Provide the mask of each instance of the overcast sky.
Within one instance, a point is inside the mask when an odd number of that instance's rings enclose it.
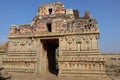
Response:
[[[54,2],[58,2],[56,1],[62,2],[64,3],[66,8],[69,9],[75,9],[79,10],[80,14],[80,16],[84,16],[85,9],[86,10],[90,10],[92,17],[96,18],[97,19],[100,30],[100,36],[99,45],[101,52],[120,52],[120,0],[0,0],[0,43],[7,41],[7,37],[9,33],[10,28],[12,24],[20,25],[22,24],[31,23],[32,20],[37,14],[38,7],[42,4]]]

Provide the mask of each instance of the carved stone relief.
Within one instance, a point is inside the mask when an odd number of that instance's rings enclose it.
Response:
[[[104,68],[103,65],[104,67],[103,63],[89,62],[61,62],[60,64],[60,68],[64,70],[104,70]]]
[[[56,19],[55,21],[54,19],[52,23],[53,27],[52,25],[53,29],[53,32],[60,31],[64,30],[62,29],[63,27],[62,28],[63,22],[63,20],[61,19]]]
[[[81,51],[86,50],[86,51],[94,49],[98,49],[97,43],[98,45],[98,40],[95,35],[91,35],[89,36],[80,36],[82,37],[74,36],[69,36],[62,38],[61,42],[60,40],[60,45],[63,47],[60,47],[64,49],[62,50],[74,50]]]
[[[10,52],[13,51],[13,52],[33,52],[36,51],[36,45],[37,45],[35,42],[37,42],[35,40],[32,40],[32,39],[13,39],[13,40],[10,40],[10,42],[9,42],[9,48],[8,48],[8,51],[10,51]],[[34,43],[35,43],[35,44]]]
[[[51,46],[59,46],[58,66],[59,70],[59,71],[66,70],[67,70],[69,74],[69,71],[94,71],[103,70],[104,68],[104,63],[102,63],[102,57],[101,60],[97,56],[96,58],[92,57],[82,57],[82,55],[97,54],[98,48],[99,30],[96,19],[92,18],[91,18],[89,10],[88,13],[87,11],[84,17],[81,17],[75,18],[75,15],[74,10],[71,10],[71,13],[67,12],[66,14],[66,8],[65,10],[64,5],[58,2],[58,3],[44,5],[40,7],[39,6],[38,13],[31,24],[22,25],[18,27],[16,26],[11,27],[9,39],[8,54],[12,54],[13,55],[8,55],[8,57],[13,56],[18,58],[22,57],[26,57],[26,59],[20,60],[22,59],[17,59],[11,58],[6,60],[2,60],[4,61],[3,64],[5,68],[13,69],[16,68],[19,70],[20,69],[33,69],[36,67],[37,67],[36,72],[40,72],[45,71],[48,67],[49,61],[47,53],[48,54],[49,53],[47,48],[49,48],[48,45],[42,45],[43,44],[41,41],[43,38],[43,41],[47,39],[59,39],[58,44],[54,44]],[[34,57],[38,60],[35,63],[34,60],[25,60],[28,59],[28,56],[33,57],[31,54],[32,53],[37,53],[34,55]],[[19,54],[22,56],[17,56]],[[62,60],[60,61],[59,59],[61,58]],[[26,55],[26,54],[30,54],[30,55]]]
[[[35,63],[29,62],[19,62],[13,61],[15,62],[3,62],[3,67],[8,68],[21,69],[19,68],[24,69],[34,69],[35,67]]]

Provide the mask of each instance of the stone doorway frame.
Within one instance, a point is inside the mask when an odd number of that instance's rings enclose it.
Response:
[[[59,39],[58,38],[56,39],[56,38],[51,38],[51,39],[40,39],[41,43],[42,43],[42,55],[44,56],[42,57],[44,59],[45,71],[53,74],[58,75],[58,60],[57,61],[58,53],[59,53],[59,50],[58,49],[59,49]],[[52,72],[50,71],[50,64],[51,64],[49,60],[51,59],[49,58],[50,54],[53,55],[55,57],[54,59],[55,59],[55,65],[54,66],[56,65],[55,69],[54,69],[55,71]],[[48,49],[46,49],[52,47],[55,48],[55,51],[53,52],[54,54],[52,54],[51,53],[49,54]],[[51,44],[52,46],[48,46],[48,44]],[[58,51],[57,53],[56,51]],[[55,45],[55,46],[54,45]],[[48,55],[49,55],[49,56]]]

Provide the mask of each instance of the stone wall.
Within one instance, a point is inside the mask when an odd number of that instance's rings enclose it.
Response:
[[[12,71],[25,72],[35,72],[36,67],[37,65],[36,66],[37,57],[36,59],[37,53],[37,48],[39,45],[36,40],[35,40],[31,38],[30,39],[28,38],[24,38],[20,39],[10,39],[9,44],[7,58],[3,58],[3,67],[7,69],[8,71]]]
[[[57,2],[56,3],[46,4],[39,7],[37,16],[33,18],[33,20],[31,24],[19,25],[21,26],[12,25],[9,36],[8,37],[9,41],[8,48],[7,56],[2,58],[3,62],[3,66],[7,71],[12,72],[31,72],[36,73],[49,72],[48,68],[49,68],[48,64],[50,64],[49,61],[48,56],[48,52],[46,48],[51,48],[47,45],[44,45],[50,43],[55,44],[57,39],[58,50],[57,57],[58,61],[56,65],[58,66],[58,75],[62,76],[69,75],[97,75],[99,76],[106,75],[105,70],[105,65],[104,65],[107,58],[114,57],[110,55],[100,55],[99,46],[98,48],[99,34],[99,29],[98,24],[96,19],[91,17],[90,12],[91,11],[86,11],[84,17],[80,17],[78,11],[76,10],[69,9],[65,9],[63,3]],[[56,56],[56,55],[57,54],[53,55]]]
[[[77,35],[71,36],[66,36],[59,39],[61,39],[60,42],[60,47],[61,51],[64,51],[62,52],[64,56],[66,54],[63,52],[67,51],[65,52],[69,51],[70,52],[69,55],[72,55],[73,52],[75,56],[77,54],[75,53],[84,54],[84,52],[88,52],[89,50],[89,53],[86,53],[87,54],[99,54],[99,52],[97,53],[93,53],[95,51],[99,51],[98,44],[98,39],[99,39],[98,35],[88,34],[90,35],[80,35],[82,36]],[[92,50],[92,53],[90,53],[91,52]]]

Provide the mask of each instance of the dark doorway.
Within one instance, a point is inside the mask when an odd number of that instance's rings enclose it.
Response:
[[[49,10],[49,14],[52,14],[52,8],[49,8],[51,9],[47,9]]]
[[[51,23],[48,23],[47,26],[48,32],[51,32],[52,30],[52,29],[51,25],[52,27]]]
[[[46,40],[41,40],[43,43],[43,47],[45,48],[44,51],[45,49],[47,53],[46,57],[47,55],[47,61],[48,59],[47,63],[48,67],[48,71],[53,74],[57,75],[58,73],[58,66],[57,59],[58,53],[55,51],[57,51],[59,46],[58,43],[58,39],[44,39]]]

